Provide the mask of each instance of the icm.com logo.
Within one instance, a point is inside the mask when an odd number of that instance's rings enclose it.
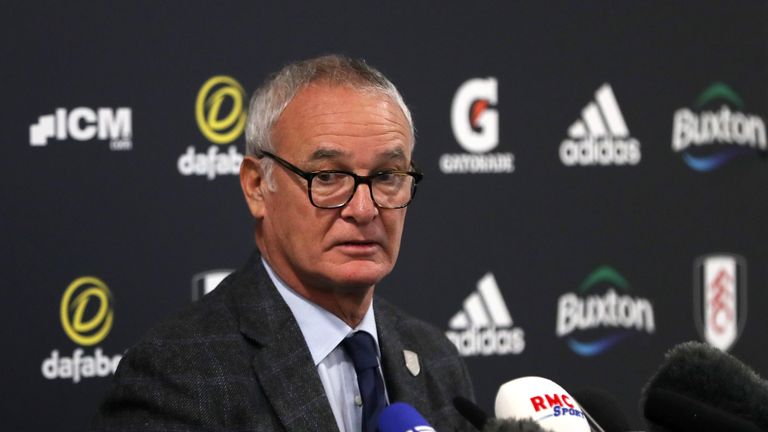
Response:
[[[186,152],[179,157],[177,165],[180,174],[187,176],[205,176],[208,180],[212,180],[221,175],[238,175],[243,156],[234,144],[230,145],[225,149],[219,147],[231,143],[242,135],[246,120],[245,101],[245,93],[243,87],[234,78],[227,76],[214,76],[205,82],[197,94],[195,105],[195,117],[199,130],[206,139],[212,143],[205,152],[197,152],[194,146],[188,146]]]
[[[511,173],[515,170],[514,161],[514,155],[508,152],[500,153],[489,153],[499,145],[498,81],[494,76],[486,78],[473,78],[463,83],[456,92],[451,107],[451,123],[454,136],[461,147],[469,153],[444,154],[440,157],[439,164],[441,171],[446,174],[465,173]]]
[[[738,339],[742,332],[746,321],[747,310],[746,261],[743,257],[732,254],[720,253],[699,257],[694,263],[694,314],[696,327],[701,337],[709,344],[723,351],[729,350]]]
[[[525,336],[522,328],[513,326],[513,319],[499,289],[493,273],[488,273],[477,282],[477,290],[468,296],[463,304],[463,309],[455,314],[449,322],[449,329],[445,334],[454,344],[462,356],[521,354],[525,347]]]
[[[566,166],[599,166],[622,165],[637,165],[641,159],[641,151],[639,141],[631,136],[610,84],[605,83],[596,91],[594,100],[589,102],[581,111],[581,118],[575,121],[568,129],[568,137],[560,144],[559,153],[561,162]]]
[[[119,151],[131,150],[133,146],[132,137],[132,110],[126,107],[114,108],[101,107],[95,110],[87,107],[77,107],[70,110],[63,108],[57,108],[54,113],[40,116],[35,124],[30,125],[29,132],[29,142],[32,147],[46,147],[50,141],[108,141],[110,150]]]
[[[567,339],[567,343],[571,350],[582,356],[594,356],[608,350],[629,336],[642,333],[653,334],[655,330],[654,311],[652,303],[648,299],[630,295],[631,287],[625,278],[616,270],[609,266],[600,266],[587,276],[576,292],[570,292],[562,295],[558,301],[556,336]]]
[[[121,358],[120,354],[111,356],[105,354],[101,348],[97,347],[90,353],[80,347],[92,347],[104,340],[112,328],[114,316],[112,295],[108,287],[101,279],[91,276],[84,276],[76,279],[67,287],[61,299],[59,315],[61,325],[66,335],[79,346],[73,351],[71,356],[60,353],[58,349],[52,350],[50,356],[43,360],[41,367],[42,375],[47,379],[68,379],[77,384],[84,378],[105,377],[114,373]]]
[[[680,108],[674,114],[672,141],[672,150],[681,154],[684,161],[690,168],[702,172],[712,171],[740,156],[756,155],[768,151],[768,145],[766,141],[766,127],[762,118],[757,115],[743,112],[745,104],[742,98],[727,85],[723,83],[714,83],[702,92],[697,98],[694,104],[694,109]]]

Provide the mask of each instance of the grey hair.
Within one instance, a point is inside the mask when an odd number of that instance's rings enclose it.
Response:
[[[411,147],[414,143],[415,132],[411,114],[398,90],[382,73],[361,60],[334,54],[319,57],[289,64],[273,75],[254,92],[250,102],[245,132],[246,142],[246,154],[253,156],[259,155],[261,151],[275,151],[271,138],[272,129],[286,107],[301,89],[312,83],[320,83],[337,86],[347,86],[361,90],[371,90],[389,97],[399,106],[408,122],[411,135]],[[271,189],[274,189],[271,179],[272,160],[264,159],[262,163],[263,170]]]

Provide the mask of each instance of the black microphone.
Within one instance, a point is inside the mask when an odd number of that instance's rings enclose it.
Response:
[[[698,432],[765,432],[768,428],[768,383],[759,377],[754,371],[732,356],[700,342],[687,342],[674,347],[666,354],[664,362],[642,391],[641,407],[651,431]]]
[[[489,419],[482,431],[483,432],[552,432],[547,429],[542,428],[537,422],[531,419],[497,419]]]
[[[572,395],[585,412],[589,413],[596,423],[600,425],[605,432],[626,432],[631,430],[629,422],[615,397],[606,391],[592,388],[585,388],[574,392],[573,391]]]
[[[453,399],[454,406],[461,415],[479,431],[484,432],[550,432],[544,429],[537,423],[531,419],[502,419],[490,418],[484,410],[468,399],[460,396]]]
[[[487,413],[470,400],[461,396],[458,396],[453,399],[453,404],[457,411],[471,424],[479,431],[482,431],[489,419]]]

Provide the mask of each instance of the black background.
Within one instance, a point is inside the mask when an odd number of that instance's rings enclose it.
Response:
[[[177,158],[190,146],[203,153],[211,144],[200,132],[194,118],[194,102],[201,85],[215,74],[235,77],[249,94],[271,73],[287,62],[334,51],[362,58],[381,69],[398,86],[413,113],[417,129],[416,159],[427,175],[409,212],[398,267],[376,289],[376,293],[444,329],[483,275],[493,272],[516,324],[526,330],[523,354],[467,358],[480,405],[491,411],[497,387],[506,380],[525,375],[547,376],[572,391],[586,386],[604,388],[618,397],[635,427],[644,428],[637,406],[641,389],[671,345],[698,337],[693,318],[693,263],[697,256],[724,251],[743,255],[748,262],[749,313],[744,332],[730,352],[760,372],[768,369],[768,352],[763,345],[768,270],[768,165],[758,157],[741,159],[709,173],[693,172],[671,148],[673,111],[691,106],[700,92],[714,82],[725,82],[745,100],[744,113],[768,115],[768,3],[763,1],[535,2],[342,1],[306,2],[74,2],[6,2],[0,7],[1,167],[0,245],[4,275],[3,428],[9,430],[82,430],[93,413],[109,379],[45,380],[39,365],[55,349],[69,356],[77,346],[64,334],[58,316],[62,292],[77,276],[94,275],[106,281],[114,296],[115,325],[100,347],[110,355],[121,353],[159,319],[189,303],[192,275],[206,270],[241,266],[253,247],[252,224],[235,177],[184,177],[176,169]],[[612,265],[629,281],[634,294],[653,301],[657,332],[638,336],[596,357],[578,357],[555,332],[558,297],[575,289],[592,270],[602,264]],[[515,153],[514,174],[442,175],[437,162],[443,153],[463,153],[450,128],[450,105],[456,89],[469,78],[495,76],[499,81],[500,151]],[[637,166],[565,167],[558,158],[559,145],[599,86],[610,82],[632,136],[641,143],[642,161]],[[29,146],[29,125],[58,108],[131,107],[133,116],[133,151],[110,151],[106,142],[53,141],[46,147]]]

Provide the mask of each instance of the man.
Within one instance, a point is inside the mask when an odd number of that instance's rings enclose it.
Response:
[[[405,215],[421,176],[413,165],[414,130],[409,112],[395,87],[379,72],[362,62],[339,56],[326,56],[286,66],[253,95],[246,132],[247,154],[241,168],[240,182],[248,207],[255,220],[255,238],[258,251],[245,266],[228,277],[216,290],[151,332],[125,355],[115,376],[115,382],[93,424],[96,430],[178,431],[183,430],[292,431],[374,431],[378,415],[386,404],[398,401],[410,403],[440,431],[473,430],[451,406],[454,396],[473,397],[469,376],[455,349],[437,329],[406,315],[374,295],[374,286],[392,270],[398,256]]]

